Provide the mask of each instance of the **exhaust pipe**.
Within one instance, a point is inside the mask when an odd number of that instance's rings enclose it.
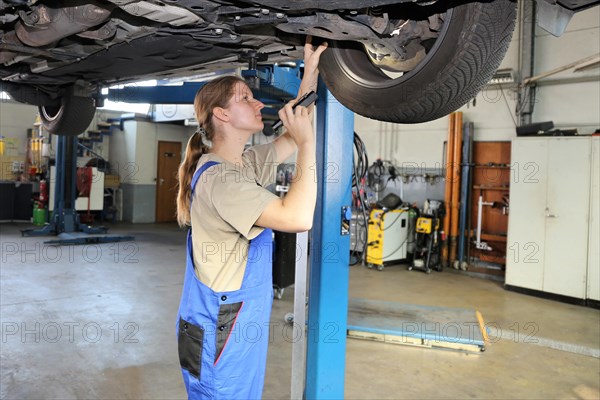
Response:
[[[56,9],[43,5],[37,6],[27,19],[29,23],[22,21],[17,23],[15,29],[17,36],[22,43],[34,47],[44,46],[71,35],[85,31],[106,21],[110,17],[111,10],[92,4],[85,4],[85,5]]]
[[[64,8],[53,8],[42,4],[34,8],[31,14],[21,15],[22,20],[15,25],[15,34],[8,33],[2,41],[8,44],[35,47],[45,46],[66,37],[82,32],[99,25],[108,20],[112,10],[92,3]],[[0,51],[0,63],[8,63],[16,57],[16,53],[9,51]]]

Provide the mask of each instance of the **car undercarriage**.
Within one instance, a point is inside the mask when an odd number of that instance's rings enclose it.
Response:
[[[3,88],[14,100],[39,106],[45,113],[44,122],[57,116],[69,104],[86,102],[85,109],[95,108],[101,88],[119,83],[195,75],[214,70],[248,65],[244,54],[254,50],[263,62],[272,64],[302,58],[302,46],[307,35],[330,42],[330,48],[323,56],[320,69],[327,85],[340,102],[359,114],[384,121],[412,123],[435,119],[447,114],[470,100],[492,76],[502,59],[512,36],[516,15],[516,2],[512,0],[491,0],[478,2],[459,0],[288,1],[263,0],[253,1],[162,0],[70,0],[66,1],[0,0],[0,76]],[[573,8],[589,6],[593,1],[568,1]],[[393,106],[380,103],[382,98],[397,100]],[[55,134],[62,125],[50,127]]]

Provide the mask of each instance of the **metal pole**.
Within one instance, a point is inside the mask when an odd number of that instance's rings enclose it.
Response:
[[[478,215],[477,226],[476,239],[478,246],[481,242],[481,228],[482,222],[483,196],[481,192],[480,193],[478,203]]]
[[[456,259],[457,254],[459,215],[461,175],[460,177],[461,152],[463,129],[462,125],[463,117],[463,112],[456,112],[454,121],[455,125],[454,130],[454,143],[452,170],[452,194],[450,207],[452,211],[450,222],[450,245],[448,263],[451,267]]]
[[[354,115],[336,100],[321,81],[317,106],[317,159],[318,191],[317,205],[313,224],[310,259],[306,382],[305,399],[343,399],[345,366],[348,301],[350,235],[341,235],[342,207],[351,205],[351,185],[354,119]]]
[[[298,261],[296,262],[294,290],[294,311],[293,330],[292,335],[293,339],[292,350],[292,368],[291,391],[291,400],[302,400],[304,395],[305,370],[306,366],[306,342],[305,337],[306,315],[306,300],[308,256],[308,232],[297,233],[297,246],[296,250],[300,252]],[[297,335],[298,331],[301,334]]]
[[[448,138],[446,144],[445,175],[445,197],[444,197],[446,212],[443,223],[443,230],[446,235],[446,239],[442,244],[441,264],[448,266],[450,257],[449,256],[450,232],[450,224],[452,212],[452,203],[453,167],[454,137],[455,137],[454,133],[456,113],[449,114]]]
[[[77,171],[76,168],[77,158],[76,149],[78,140],[77,136],[64,137],[65,148],[65,152],[63,160],[64,172],[64,180],[65,184],[64,189],[64,199],[65,209],[74,209],[75,207]]]
[[[471,166],[470,147],[472,143],[472,139],[474,127],[473,123],[467,123],[463,139],[463,150],[461,189],[460,209],[459,232],[458,263],[458,267],[462,269],[466,269],[465,254],[465,247],[466,243],[465,235],[467,219],[468,205],[468,199],[470,191],[469,180],[469,173]]]
[[[53,215],[60,216],[64,207],[64,193],[63,189],[64,185],[64,170],[62,166],[64,155],[64,144],[65,136],[57,136],[57,150],[55,167],[54,188],[54,206]]]
[[[520,15],[519,16],[519,75],[518,79],[519,85],[517,108],[517,115],[520,119],[519,122],[520,126],[531,124],[534,105],[535,92],[536,88],[532,85],[528,86],[524,85],[526,79],[532,77],[534,73],[535,57],[536,1],[521,1],[519,4]]]

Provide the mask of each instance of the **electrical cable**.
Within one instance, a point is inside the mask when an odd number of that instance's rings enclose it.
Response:
[[[399,178],[398,169],[391,161],[378,159],[368,168],[367,172],[368,182],[368,186],[374,191],[379,193],[385,191],[390,181],[394,182]],[[389,177],[384,182],[383,177],[389,174]]]
[[[514,116],[511,108],[506,97],[503,89],[501,85],[500,87],[501,93],[507,107],[512,120],[516,128],[518,126],[517,122]]]
[[[355,131],[354,136],[354,162],[352,178],[352,186],[356,190],[355,203],[355,208],[362,214],[360,219],[357,214],[355,227],[356,227],[357,238],[351,250],[351,259],[356,261],[350,263],[353,265],[357,263],[359,259],[358,253],[362,252],[362,261],[365,262],[368,243],[368,227],[370,220],[368,211],[370,207],[366,195],[365,178],[369,187],[378,193],[385,190],[389,182],[398,179],[397,167],[391,162],[387,160],[378,160],[370,166],[369,165],[366,149],[364,143]],[[414,240],[409,242],[407,237],[398,249],[394,250],[392,254],[399,250],[404,244],[412,244]],[[381,230],[386,231],[402,218],[398,217],[390,225]],[[357,248],[362,238],[362,249]],[[409,217],[409,232],[412,225]],[[389,175],[388,179],[382,180],[385,175]]]
[[[383,221],[386,214],[394,210],[384,210],[383,214],[381,216],[379,224],[380,230],[384,232],[391,228],[394,224],[400,220],[401,220],[400,216],[399,216],[391,223],[384,228],[382,230],[381,225],[384,221]],[[408,209],[402,209],[400,210],[405,210],[405,212],[408,212]]]
[[[405,239],[401,242],[401,244],[390,253],[384,256],[382,256],[382,260],[390,257],[397,252],[402,249],[402,247],[406,244],[411,243],[409,242],[408,241],[408,234]]]
[[[365,145],[356,132],[354,134],[355,164],[352,176],[352,183],[353,187],[358,187],[361,179],[364,178],[367,172],[368,162],[368,158]]]
[[[524,93],[517,103],[515,113],[518,117],[519,116],[523,115],[527,106],[530,106],[530,110],[527,111],[526,115],[531,115],[534,110],[536,102],[537,92],[535,86],[527,85],[524,90]]]
[[[530,86],[526,86],[523,91],[523,95],[522,97],[518,99],[518,101],[516,105],[516,115],[521,115],[524,111],[528,103],[528,99],[530,95]]]
[[[352,182],[352,186],[356,191],[356,208],[361,214],[362,218],[356,218],[356,240],[351,252],[351,265],[357,264],[360,259],[364,263],[366,255],[366,250],[368,235],[368,200],[366,194],[366,188],[364,182],[367,175],[369,163],[365,144],[357,133],[354,131],[354,149],[355,151],[353,159],[354,164],[353,169]],[[362,238],[363,245],[361,249],[357,248]],[[359,257],[359,252],[362,255]]]
[[[368,185],[373,191],[378,192],[382,192],[387,186],[387,182],[383,182],[382,178],[386,173],[386,171],[382,160],[378,160],[372,164],[367,170],[368,174],[367,176],[368,180]],[[379,187],[383,184],[383,188]]]

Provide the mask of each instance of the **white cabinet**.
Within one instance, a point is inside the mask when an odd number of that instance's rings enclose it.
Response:
[[[506,277],[504,282],[508,285],[582,299],[598,297],[599,266],[598,261],[598,173],[597,148],[592,162],[592,145],[598,147],[598,138],[584,137],[548,137],[544,138],[517,138],[512,141],[512,179],[510,187],[510,212],[509,216]]]

